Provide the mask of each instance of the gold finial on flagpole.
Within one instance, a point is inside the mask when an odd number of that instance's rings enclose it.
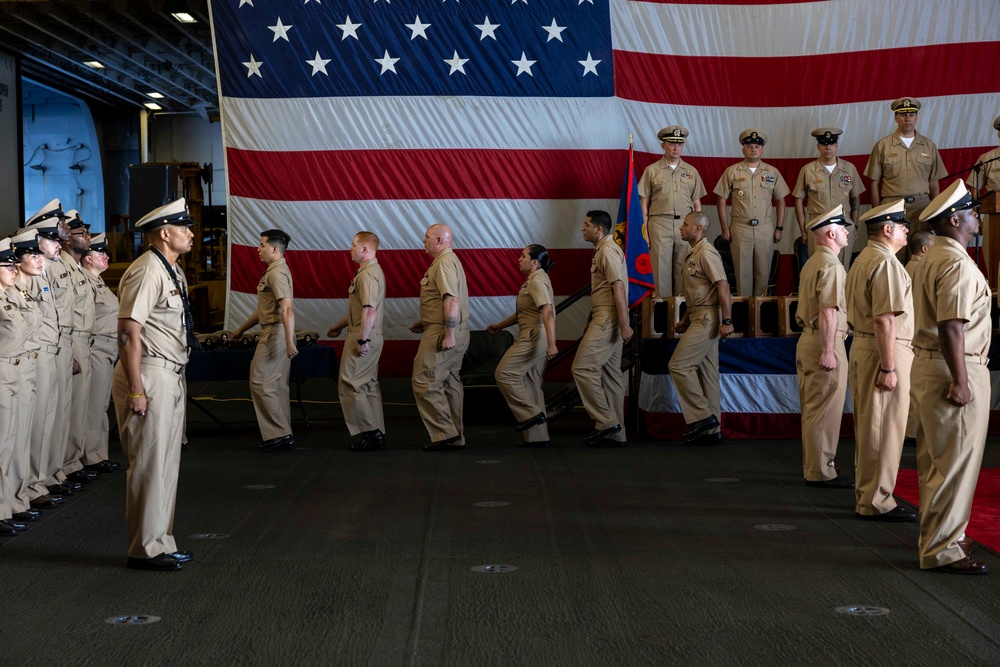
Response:
[[[629,136],[629,142],[630,148],[633,147],[633,135],[630,131]]]

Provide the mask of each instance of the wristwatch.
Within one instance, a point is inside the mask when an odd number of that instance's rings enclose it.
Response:
[[[774,228],[778,231],[783,231],[784,227],[782,226],[777,226]]]
[[[733,323],[731,319],[727,318],[728,319],[722,319],[721,324],[729,326],[732,326]]]
[[[358,339],[357,341],[358,345],[364,345],[370,343],[370,339]]]

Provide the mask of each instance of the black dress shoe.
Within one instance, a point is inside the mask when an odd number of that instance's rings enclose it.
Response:
[[[74,492],[68,484],[57,484],[47,487],[48,494],[54,496],[68,496],[73,494]],[[82,490],[82,485],[75,485],[80,486]]]
[[[533,427],[547,422],[547,418],[544,412],[535,415],[527,420],[518,423],[515,427],[515,431],[522,431],[527,430]]]
[[[904,447],[916,447],[916,438],[904,437],[903,444]]]
[[[689,430],[685,432],[682,436],[683,441],[688,442],[693,442],[697,437],[706,432],[714,429],[720,426],[718,418],[713,414],[706,418],[698,420],[691,424]]]
[[[60,503],[64,502],[64,498],[56,496],[53,496],[46,494],[30,501],[29,504],[30,508],[35,509],[50,509]]]
[[[79,470],[68,475],[67,476],[67,480],[81,484],[88,484],[99,476],[100,474],[85,470]]]
[[[687,441],[688,444],[701,445],[713,445],[722,444],[723,438],[721,431],[714,433],[707,433],[699,435],[691,440]]]
[[[517,448],[548,448],[550,445],[550,441],[524,441],[517,444]]]
[[[816,481],[810,480],[805,480],[806,486],[825,488],[847,489],[851,489],[855,488],[855,484],[850,480],[840,476],[834,478],[829,480],[820,480]]]
[[[278,438],[271,439],[262,443],[257,450],[264,452],[283,451],[295,450],[293,434],[289,434]]]
[[[7,526],[4,522],[0,521],[0,537],[12,537],[20,534],[22,531]]]
[[[15,521],[12,519],[0,520],[0,524],[19,532],[24,532],[29,528],[26,524]]]
[[[856,518],[866,521],[897,522],[915,522],[919,519],[916,513],[906,509],[902,506],[896,506],[894,509],[882,514],[867,515],[856,513]]]
[[[38,511],[29,510],[12,514],[11,519],[18,522],[30,522],[37,521],[40,515]]]
[[[121,469],[121,464],[117,462],[109,460],[105,460],[101,463],[103,463],[113,471],[117,471]]]
[[[174,559],[179,563],[191,562],[194,558],[193,552],[185,550],[178,551],[166,554]]]
[[[457,444],[461,441],[463,435],[458,435],[441,441],[437,441],[423,447],[423,450],[429,452],[438,451],[461,450],[465,449],[465,446]]]
[[[969,537],[964,537],[956,541],[958,545],[963,551],[966,556],[971,556],[973,549],[973,541]]]
[[[384,434],[378,429],[363,433],[359,441],[350,445],[349,451],[365,451],[384,450],[385,446]]]
[[[100,463],[84,465],[84,470],[97,473],[110,473],[115,471],[117,469],[112,467],[108,461],[101,461]]]
[[[948,564],[933,568],[933,571],[956,574],[977,575],[984,575],[988,573],[987,565],[973,560],[971,556],[967,556],[962,559]]]
[[[604,429],[595,429],[583,437],[583,441],[588,444],[594,442],[604,439],[621,431],[623,429],[619,423],[615,425]]]
[[[134,569],[156,571],[161,571],[180,570],[182,566],[180,561],[170,555],[164,553],[152,558],[139,558],[129,557],[126,565],[128,569]]]

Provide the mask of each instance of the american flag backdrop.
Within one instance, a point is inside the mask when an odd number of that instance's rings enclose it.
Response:
[[[388,283],[386,362],[413,342],[407,327],[416,319],[420,278],[430,260],[420,245],[425,228],[436,221],[450,224],[468,275],[475,329],[511,314],[521,279],[515,262],[522,246],[538,242],[550,248],[557,264],[551,276],[557,295],[568,295],[589,281],[590,250],[578,232],[586,210],[601,208],[616,216],[630,133],[635,135],[638,172],[660,155],[657,129],[676,122],[691,130],[684,154],[711,190],[725,167],[741,158],[737,137],[743,128],[758,127],[770,136],[763,156],[792,184],[801,166],[817,155],[811,129],[831,125],[845,128],[839,152],[863,171],[872,144],[895,129],[888,102],[905,94],[923,100],[917,130],[937,142],[949,171],[958,171],[997,143],[990,122],[1000,111],[1000,21],[995,0],[847,0],[812,2],[721,0],[713,3],[621,0],[211,0],[220,89],[231,237],[230,296],[226,322],[240,322],[255,306],[255,289],[263,268],[254,252],[261,230],[280,226],[294,238],[289,261],[295,280],[298,325],[323,331],[346,310],[346,290],[353,272],[346,250],[355,231],[368,228],[382,238],[380,258]],[[589,306],[585,300],[558,317],[557,334],[563,340],[580,336]],[[711,194],[702,204],[714,210]]]

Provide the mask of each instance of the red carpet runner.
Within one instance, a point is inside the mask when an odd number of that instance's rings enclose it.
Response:
[[[974,498],[969,526],[967,532],[969,537],[993,551],[1000,554],[1000,468],[982,468],[980,474]],[[898,475],[896,489],[896,494],[913,505],[919,505],[919,493],[916,469],[900,469]]]

